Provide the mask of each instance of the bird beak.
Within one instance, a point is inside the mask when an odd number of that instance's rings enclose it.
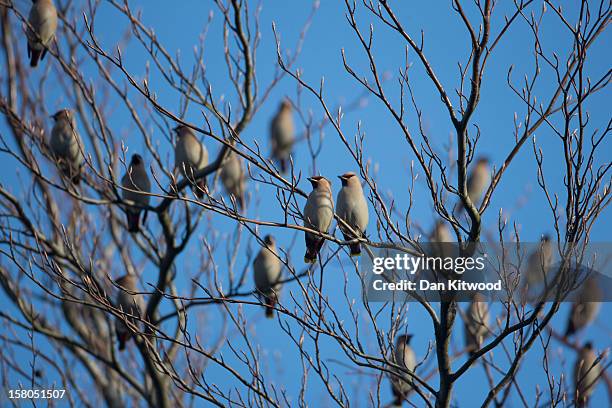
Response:
[[[311,182],[311,183],[316,182],[314,178],[310,177],[308,177],[307,180]]]

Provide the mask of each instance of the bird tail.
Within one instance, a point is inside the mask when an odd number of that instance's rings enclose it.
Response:
[[[76,168],[71,167],[70,165],[64,164],[61,169],[63,175],[75,185],[79,185],[81,180],[81,171],[80,167],[75,169]]]
[[[317,253],[310,248],[306,248],[306,251],[304,257],[304,262],[308,264],[312,264],[316,263],[317,257]]]
[[[140,215],[140,211],[135,212],[131,211],[127,211],[127,217],[128,231],[131,233],[137,233],[140,231],[139,224]]]
[[[78,186],[79,185],[81,180],[81,175],[79,170],[79,172],[72,176],[71,180],[73,184]]]
[[[404,395],[397,389],[393,385],[392,387],[392,392],[394,399],[392,405],[392,406],[397,407],[401,407],[403,404],[404,399]]]
[[[266,300],[265,312],[265,316],[270,319],[274,318],[274,311],[275,311],[274,307],[276,303],[276,299],[273,297],[266,297],[265,302]]]
[[[287,172],[288,170],[288,160],[284,158],[283,159],[279,159],[279,165],[280,169],[283,174]]]
[[[361,255],[361,247],[360,242],[355,242],[357,243],[353,243],[349,244],[350,252],[350,256],[353,257],[357,257]],[[353,234],[348,234],[343,231],[343,235],[345,240],[348,241],[355,239],[354,238]],[[362,234],[363,237],[366,234]]]
[[[312,264],[316,263],[318,253],[319,253],[324,243],[324,239],[320,239],[319,237],[312,237],[308,234],[306,234],[306,251],[304,257],[304,262],[307,263]]]
[[[586,407],[588,402],[588,398],[583,395],[579,395],[576,397],[575,406],[577,408],[584,408]]]
[[[243,210],[245,207],[245,199],[244,194],[242,194],[238,197],[236,197],[236,199],[238,207],[239,210]]]
[[[46,49],[39,50],[35,49],[33,49],[29,47],[30,65],[31,68],[37,67],[39,60],[42,60],[44,57]]]
[[[195,194],[197,198],[201,200],[204,196],[206,187],[206,179],[202,179],[197,182],[195,187],[193,188],[194,194]]]
[[[481,347],[482,343],[481,337],[474,333],[473,329],[468,328],[470,327],[465,327],[467,337],[466,340],[466,346],[469,356],[472,357],[478,352]]]
[[[121,351],[125,350],[127,341],[129,340],[129,334],[126,330],[126,332],[119,332],[117,333],[118,343],[118,347],[119,351]]]
[[[565,337],[567,337],[571,336],[576,333],[576,328],[574,323],[572,319],[570,317],[570,319],[568,322],[568,324],[565,333]]]

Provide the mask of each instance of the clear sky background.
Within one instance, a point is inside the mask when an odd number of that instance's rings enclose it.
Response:
[[[521,119],[526,108],[505,83],[509,66],[514,65],[512,78],[517,83],[533,70],[533,39],[526,23],[522,19],[515,24],[491,58],[483,81],[481,101],[471,123],[477,123],[482,134],[476,156],[485,155],[498,167],[514,145],[513,124],[515,111]],[[360,98],[364,90],[342,69],[341,48],[356,71],[368,75],[367,59],[345,17],[346,9],[342,1],[322,1],[307,35],[302,53],[296,63],[309,83],[317,86],[321,77],[325,77],[325,97],[330,106]],[[376,170],[380,191],[392,194],[400,211],[408,209],[410,166],[415,157],[388,112],[373,96],[362,100],[359,108],[344,115],[343,130],[350,138],[356,134],[358,123],[365,134],[365,154]],[[543,233],[553,233],[551,211],[536,181],[536,165],[531,143],[525,145],[503,177],[485,215],[485,239],[494,239],[500,209],[510,225],[515,223],[523,241],[537,241]],[[425,53],[457,107],[454,89],[459,85],[458,62],[465,63],[469,54],[469,36],[448,2],[399,2],[394,2],[398,16],[415,39],[425,32]],[[158,38],[172,54],[179,51],[185,68],[193,62],[193,49],[213,7],[209,2],[185,1],[172,2],[144,1],[130,3],[143,11],[143,24],[154,28]],[[260,84],[267,84],[274,75],[276,60],[272,23],[276,23],[283,51],[294,47],[312,6],[310,1],[263,1],[261,13],[261,45],[256,59]],[[285,340],[276,320],[265,320],[260,309],[252,306],[246,313],[252,315],[251,332],[261,348],[269,378],[286,389],[292,401],[297,401],[302,366],[294,345]],[[437,93],[414,53],[410,52],[412,86],[424,120],[425,130],[440,153],[446,151],[454,129]],[[357,14],[359,25],[366,33],[370,23],[374,24],[374,52],[379,70],[387,73],[386,89],[395,104],[398,100],[397,74],[405,59],[405,45],[397,34],[383,26],[361,6]],[[295,151],[296,169],[306,176],[319,172],[334,181],[334,193],[340,188],[335,176],[356,169],[351,157],[331,127],[323,129],[324,146],[314,169],[304,142]],[[215,8],[206,44],[205,63],[214,94],[224,95],[237,106],[222,58],[221,15]],[[187,251],[177,262],[179,290],[184,289],[202,254],[200,238],[232,240],[234,225],[218,216],[209,216]],[[252,147],[255,141],[267,151],[269,122],[283,96],[296,97],[296,83],[288,77],[282,81],[242,135]],[[376,384],[371,372],[364,375],[335,361],[347,362],[336,343],[326,342],[323,353],[330,367],[334,367],[348,389],[355,389],[354,406],[367,406],[367,394]],[[544,125],[534,135],[543,152],[547,184],[563,198],[561,141]],[[518,373],[517,380],[528,401],[533,401],[537,383],[542,390],[547,386],[540,345],[536,345]],[[482,366],[476,366],[455,387],[454,403],[467,407],[481,403],[488,390]],[[123,36],[128,23],[103,2],[94,31],[108,50]],[[567,57],[571,36],[550,11],[545,14],[541,39],[544,50]],[[432,324],[416,303],[406,317],[416,354],[423,358],[433,337]],[[410,220],[428,232],[434,222],[431,201],[419,166]],[[253,196],[247,214],[263,219],[280,220],[281,213],[273,191],[266,187],[256,189],[251,185]],[[578,335],[582,340],[591,339],[599,351],[611,346],[612,327],[607,318],[611,304],[604,304],[598,320],[586,331]],[[144,151],[144,142],[120,107],[113,114],[113,130],[122,136],[131,153]],[[590,53],[587,71],[598,78],[609,69],[610,33],[603,35]],[[610,117],[608,89],[593,97],[588,105],[594,129],[605,127]],[[575,354],[553,340],[550,354],[553,373],[571,375]],[[205,343],[213,344],[220,324],[216,308],[191,309],[205,318],[198,323]],[[302,267],[302,236],[289,231],[274,231],[280,247],[288,248],[296,239],[289,256],[299,271]],[[154,72],[150,84],[161,104],[177,112],[180,98]],[[144,74],[145,53],[135,42],[122,50],[128,67],[137,78]],[[325,287],[330,298],[344,289],[344,274],[337,263],[325,271]],[[313,407],[334,405],[314,375],[309,383],[308,400]],[[611,220],[607,210],[592,231],[591,240],[599,242],[610,241]],[[536,91],[539,101],[546,101],[555,83],[551,70],[543,69]],[[13,161],[0,160],[1,181],[19,191]],[[212,365],[206,371],[208,380],[226,389],[237,385],[221,370]],[[492,23],[494,34],[511,8],[510,2],[499,2]],[[323,113],[315,99],[304,92],[300,103],[318,119]],[[158,129],[152,138],[160,143],[160,154],[172,161],[171,146]],[[51,112],[65,106],[63,95],[48,93],[47,107]],[[605,406],[607,399],[605,387],[600,383],[593,398],[593,406]],[[564,331],[569,307],[564,306],[552,326]],[[609,162],[610,140],[606,140],[597,159],[599,164]],[[412,108],[408,107],[410,129],[418,140],[418,125]],[[154,270],[144,265],[142,284],[157,280]],[[463,345],[463,333],[458,327],[453,338],[454,351]],[[191,109],[186,118],[193,123],[202,123],[198,109]],[[574,1],[561,2],[567,14],[575,18]],[[217,252],[221,275],[226,260],[223,248]],[[348,284],[353,297],[360,301],[359,289],[354,282]],[[205,139],[213,156],[220,147]],[[283,295],[299,290],[295,284],[289,284]],[[391,397],[386,379],[382,387],[388,401]],[[244,251],[254,244],[250,238],[241,244]],[[246,258],[238,263],[238,271],[251,263]],[[521,406],[515,394],[508,403],[512,406]],[[210,237],[209,227],[218,228],[219,235]],[[472,19],[476,17],[473,7],[465,5]],[[86,70],[86,75],[96,79],[96,70]],[[493,353],[505,362],[501,348]],[[0,296],[0,307],[6,306],[7,300]],[[347,310],[339,298],[339,311]],[[4,120],[0,125],[0,132],[6,131]],[[298,132],[303,130],[303,124],[297,121]],[[424,366],[433,366],[432,356]],[[300,187],[310,190],[305,180]],[[32,73],[35,81],[41,70]],[[374,337],[369,347],[375,348]]]

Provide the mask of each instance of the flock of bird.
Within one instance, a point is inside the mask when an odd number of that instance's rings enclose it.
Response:
[[[334,203],[330,181],[321,175],[308,178],[312,186],[303,211],[304,228],[327,235],[335,214],[341,221],[339,227],[346,241],[352,241],[349,245],[351,256],[359,256],[362,250],[358,239],[364,237],[369,218],[368,207],[359,177],[354,173],[348,172],[339,176],[342,186]],[[78,132],[73,111],[64,108],[51,117],[55,120],[48,145],[61,174],[73,183],[79,184],[84,161],[83,145]],[[121,181],[121,191],[127,217],[127,230],[132,233],[140,232],[141,214],[150,202],[151,183],[142,156],[134,154]],[[279,293],[282,264],[273,235],[266,235],[263,245],[253,262],[255,286],[265,307],[266,316],[273,317]],[[209,164],[208,151],[188,126],[176,126],[175,170],[194,182],[191,189],[200,200],[207,191],[205,176],[195,180],[194,175]],[[35,67],[45,56],[54,37],[57,26],[57,12],[51,0],[34,0],[29,16],[27,33],[28,55],[31,67]],[[138,324],[134,318],[144,313],[144,299],[137,289],[137,278],[133,275],[125,275],[115,281],[121,289],[115,303],[128,317],[115,319],[119,350],[123,350],[134,332],[128,325]],[[284,99],[271,123],[270,130],[271,155],[283,173],[287,172],[295,141],[291,102]],[[412,374],[416,366],[416,356],[410,345],[411,335],[399,335],[396,340],[392,361],[404,370],[394,369],[396,375],[390,378],[396,405],[401,405],[413,388]],[[489,310],[486,300],[481,294],[475,294],[465,315],[465,337],[467,350],[472,355],[480,348],[484,340],[491,332]],[[574,375],[578,407],[587,402],[601,371],[593,345],[587,342],[579,353]],[[246,180],[241,159],[231,151],[224,161],[220,171],[220,178],[228,194],[235,199],[239,209],[244,208]],[[584,295],[573,304],[565,336],[571,335],[593,322],[599,310],[600,303],[591,301],[589,289],[585,286]],[[526,276],[527,285],[533,286],[542,282],[549,267],[553,248],[548,237],[544,237],[539,249],[529,258]],[[468,179],[468,195],[474,204],[478,202],[491,181],[489,161],[482,157],[476,163]],[[321,235],[305,231],[306,250],[303,260],[307,263],[315,263],[325,240]],[[451,233],[443,222],[438,222],[431,236],[432,242],[453,242]]]

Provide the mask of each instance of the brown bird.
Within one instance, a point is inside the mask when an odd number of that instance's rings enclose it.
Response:
[[[230,151],[223,164],[220,170],[220,177],[227,194],[234,197],[237,203],[239,209],[243,209],[245,205],[245,186],[246,182],[242,160],[239,155],[232,151]]]
[[[28,19],[29,26],[26,33],[27,39],[27,44],[28,56],[30,59],[30,67],[37,67],[38,61],[44,59],[49,47],[55,36],[58,21],[56,8],[51,0],[34,0]]]
[[[177,135],[177,140],[175,148],[175,168],[181,172],[186,179],[193,180],[196,173],[206,167],[209,162],[208,152],[204,144],[198,140],[192,130],[188,126],[180,125],[175,128]],[[194,193],[198,199],[203,199],[206,186],[206,178],[203,177],[197,180],[193,189]]]
[[[76,127],[76,120],[71,110],[63,109],[51,116],[55,120],[51,133],[49,144],[50,149],[62,174],[75,184],[79,184],[81,176],[81,171],[84,160],[82,152],[83,144]]]
[[[453,247],[451,243],[453,242],[453,238],[450,230],[446,222],[440,220],[436,222],[436,223],[430,236],[430,241],[432,245],[432,250],[433,256],[437,257],[444,258],[452,256],[453,252]]]
[[[287,173],[291,155],[295,141],[294,128],[294,123],[292,113],[292,106],[289,100],[285,99],[281,104],[277,113],[274,117],[271,123],[270,130],[272,153],[272,158],[278,162],[282,173]]]
[[[132,233],[136,233],[140,231],[140,216],[142,209],[137,206],[147,206],[150,200],[150,196],[144,193],[150,193],[151,189],[151,183],[146,171],[142,157],[135,153],[132,157],[127,173],[123,177],[121,181],[122,188],[122,197],[128,206],[126,208],[128,231]]]
[[[266,308],[266,317],[273,318],[274,314],[274,307],[278,301],[278,297],[281,287],[279,281],[281,277],[282,263],[278,256],[275,239],[272,235],[267,235],[264,239],[265,246],[261,248],[258,254],[253,261],[254,279],[256,289],[260,297]]]
[[[480,348],[484,340],[489,333],[489,322],[490,318],[489,313],[489,308],[485,298],[481,293],[475,293],[466,313],[465,320],[465,334],[466,346],[471,356],[474,355],[476,351]]]
[[[119,291],[116,298],[116,307],[125,314],[115,318],[115,328],[117,335],[119,347],[120,351],[124,350],[127,343],[133,335],[133,328],[130,328],[130,325],[139,326],[137,318],[142,317],[145,310],[144,299],[142,295],[137,293],[137,280],[135,276],[129,274],[119,278],[115,282],[119,287]]]
[[[490,185],[491,179],[489,164],[489,160],[486,158],[480,158],[477,162],[475,168],[469,177],[467,182],[468,192],[468,196],[473,203],[478,203],[482,197],[482,195],[487,187]]]
[[[442,220],[438,220],[436,223],[430,236],[431,241],[441,243],[449,242],[453,242],[453,238],[450,230],[446,222]]]
[[[337,201],[336,212],[339,218],[348,224],[352,231],[339,222],[339,227],[343,234],[345,240],[350,240],[365,237],[365,233],[369,218],[368,211],[368,207],[359,178],[352,172],[347,172],[339,177],[342,183],[342,187],[337,196]],[[361,246],[359,242],[350,244],[350,256],[358,256],[361,254]]]
[[[314,176],[307,179],[311,182],[313,190],[309,195],[306,202],[303,213],[304,219],[304,226],[310,229],[323,233],[327,233],[333,219],[334,207],[330,182],[325,178],[321,176]],[[315,263],[319,252],[325,240],[317,235],[307,232],[305,234],[306,250],[304,261],[307,263]]]
[[[491,182],[491,177],[489,164],[489,160],[486,158],[480,158],[476,163],[475,167],[468,177],[467,184],[467,193],[471,202],[477,207],[486,188],[488,188]],[[464,209],[462,202],[456,203],[460,211]]]
[[[601,307],[602,292],[595,277],[589,275],[584,281],[575,301],[572,305],[565,334],[566,337],[572,336],[578,331],[583,329],[589,325],[596,319]]]
[[[393,367],[391,369],[395,375],[390,375],[392,393],[395,399],[393,404],[400,407],[405,399],[406,400],[409,394],[412,390],[414,381],[412,375],[407,373],[414,373],[416,365],[416,359],[415,354],[410,345],[411,338],[414,337],[410,334],[397,336],[395,349],[392,356],[392,362],[404,370]]]
[[[523,290],[526,295],[530,293],[534,294],[533,289],[544,283],[548,286],[553,282],[547,282],[547,276],[552,262],[553,252],[553,246],[549,236],[545,235],[536,249],[529,255],[526,266],[525,273],[525,278],[523,282]],[[546,287],[539,292],[540,296],[545,294]]]
[[[597,359],[597,355],[594,350],[592,343],[587,342],[578,353],[578,358],[575,364],[574,371],[574,379],[575,399],[576,407],[580,408],[586,406],[602,373],[602,368]]]

